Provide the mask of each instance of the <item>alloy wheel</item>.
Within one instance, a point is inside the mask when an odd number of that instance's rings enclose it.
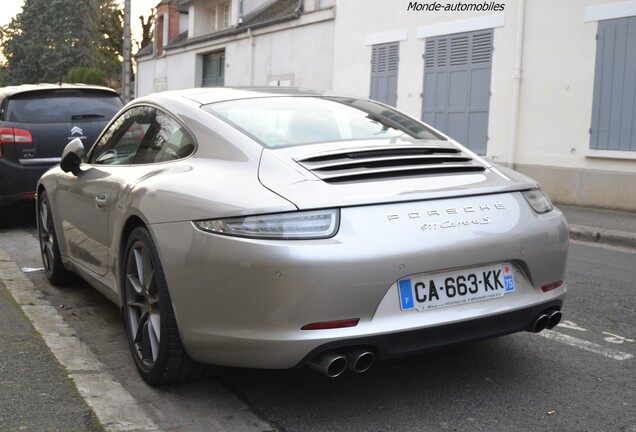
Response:
[[[49,275],[53,272],[53,268],[55,259],[55,237],[52,225],[52,220],[47,199],[42,199],[40,203],[39,212],[40,223],[39,226],[39,234],[40,244],[44,267],[46,271]]]
[[[126,312],[128,316],[130,338],[134,347],[133,351],[144,368],[152,370],[158,357],[161,337],[161,327],[160,304],[154,268],[149,251],[143,242],[137,240],[130,249],[126,261]]]

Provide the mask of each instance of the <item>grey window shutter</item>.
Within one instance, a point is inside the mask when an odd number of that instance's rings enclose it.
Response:
[[[393,43],[376,45],[372,46],[371,75],[371,83],[370,98],[387,104],[392,106],[396,106],[397,98],[397,80],[399,60],[399,43]]]
[[[479,154],[485,154],[487,147],[487,135],[492,59],[492,46],[493,30],[489,29],[481,31],[432,37],[425,40],[424,74],[422,111],[422,120],[434,126]]]
[[[636,151],[636,17],[630,17],[602,21],[598,22],[598,29],[592,113],[592,122],[590,130],[590,148],[598,150]]]

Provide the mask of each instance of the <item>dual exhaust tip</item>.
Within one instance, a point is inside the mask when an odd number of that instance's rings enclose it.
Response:
[[[341,354],[330,351],[323,352],[308,363],[309,367],[323,374],[328,377],[333,378],[340,376],[347,368],[357,373],[362,373],[368,371],[375,361],[375,355],[370,351],[363,349],[350,349]]]
[[[532,325],[532,332],[538,333],[546,329],[551,329],[557,326],[561,320],[562,316],[561,312],[557,310],[546,310],[538,315]]]

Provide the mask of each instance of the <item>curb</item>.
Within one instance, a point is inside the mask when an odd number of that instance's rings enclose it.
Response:
[[[570,239],[588,242],[604,244],[632,249],[636,249],[636,234],[629,232],[604,229],[581,225],[569,225],[569,235]]]
[[[4,285],[19,307],[30,321],[35,329],[41,336],[53,355],[66,371],[81,396],[92,410],[101,424],[107,432],[135,431],[154,432],[162,430],[144,412],[127,390],[117,381],[105,365],[101,363],[90,349],[67,324],[57,310],[32,283],[4,250],[0,247],[0,271]]]

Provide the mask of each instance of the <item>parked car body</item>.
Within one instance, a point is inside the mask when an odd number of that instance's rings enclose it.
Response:
[[[106,125],[123,105],[117,93],[111,89],[96,86],[64,84],[60,85],[46,84],[16,86],[0,88],[0,225],[7,225],[11,222],[9,206],[24,200],[33,200],[39,177],[51,167],[59,163],[64,146],[74,138],[78,138],[87,145],[91,145]]]
[[[63,283],[69,271],[77,273],[121,307],[135,364],[143,377],[151,384],[173,383],[201,375],[205,364],[259,368],[290,368],[308,365],[332,377],[348,368],[361,373],[376,361],[525,330],[538,331],[558,324],[567,286],[563,283],[569,236],[565,219],[532,179],[484,160],[446,136],[392,108],[367,100],[290,90],[221,88],[184,90],[151,95],[132,102],[117,115],[86,155],[77,140],[66,147],[61,166],[47,171],[38,184],[38,221],[42,254],[47,275],[53,283]]]

